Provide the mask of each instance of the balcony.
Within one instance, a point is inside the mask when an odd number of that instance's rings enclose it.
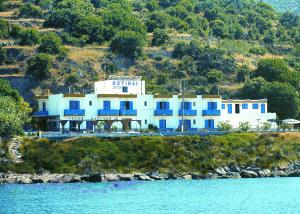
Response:
[[[36,111],[38,112],[34,112],[33,115],[33,116],[38,117],[45,117],[49,115],[48,111]]]
[[[119,116],[119,110],[117,109],[102,109],[98,110],[98,116]]]
[[[203,110],[203,114],[202,112],[203,116],[220,116],[221,115],[221,111],[219,110]]]
[[[64,116],[85,116],[85,110],[77,109],[68,109],[64,110]]]
[[[121,109],[119,112],[120,116],[137,116],[137,110],[131,109]]]
[[[154,116],[173,116],[173,110],[165,109],[167,110],[155,110],[154,112]]]
[[[172,128],[159,128],[159,131],[162,132],[171,132],[175,130]]]
[[[182,109],[180,110],[179,111],[179,116],[182,116],[182,113],[185,113],[184,114],[184,116],[197,116],[197,110],[189,110],[185,109],[184,112],[183,111]]]

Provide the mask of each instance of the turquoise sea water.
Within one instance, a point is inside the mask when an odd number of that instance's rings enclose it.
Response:
[[[89,213],[136,213],[140,214],[155,213],[255,213],[300,213],[300,178],[269,178],[267,179],[214,180],[198,180],[188,181],[184,180],[164,181],[142,182],[138,181],[130,182],[104,183],[54,184],[20,185],[0,185],[0,214],[12,213],[15,214],[35,213],[78,213],[82,214]]]

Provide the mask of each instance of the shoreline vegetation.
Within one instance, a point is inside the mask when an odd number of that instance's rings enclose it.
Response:
[[[22,184],[41,183],[101,182],[110,181],[156,180],[179,179],[204,179],[227,178],[249,178],[272,177],[300,177],[300,133],[270,133],[266,134],[248,133],[233,133],[220,136],[204,136],[150,137],[104,138],[84,137],[59,141],[51,141],[47,139],[29,138],[22,138],[19,150],[22,161],[14,162],[6,150],[9,146],[9,142],[5,142],[0,145],[1,152],[0,159],[0,183],[18,183]]]

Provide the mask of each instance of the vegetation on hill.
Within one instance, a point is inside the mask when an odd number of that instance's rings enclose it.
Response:
[[[53,173],[77,173],[82,174],[96,172],[151,172],[155,171],[166,172],[177,172],[181,173],[198,172],[204,173],[225,165],[231,165],[250,166],[255,165],[262,168],[272,168],[285,166],[289,163],[299,160],[299,134],[291,133],[277,135],[263,135],[259,136],[254,133],[236,133],[222,136],[210,136],[204,137],[194,136],[182,137],[184,136],[172,137],[142,137],[103,139],[95,138],[83,138],[54,142],[44,139],[25,139],[25,143],[21,147],[22,158],[25,162],[17,164],[0,164],[0,171],[5,171],[9,170],[21,173],[31,173],[36,172],[42,168]]]
[[[265,2],[273,6],[278,10],[283,12],[287,11],[291,11],[297,14],[300,14],[300,2],[297,0],[262,0]]]
[[[11,24],[6,20],[0,20],[0,39],[11,39],[22,46],[31,47],[35,52],[26,59],[26,74],[40,79],[36,91],[40,93],[49,89],[54,93],[63,92],[69,87],[79,90],[92,88],[92,82],[111,74],[142,75],[147,82],[147,93],[179,93],[179,79],[186,79],[188,93],[207,94],[221,94],[226,98],[268,98],[270,102],[270,110],[276,112],[283,119],[288,117],[300,118],[299,90],[300,54],[300,17],[291,12],[279,13],[269,5],[260,1],[248,0],[231,1],[205,0],[139,0],[135,1],[119,0],[110,1],[106,0],[32,0],[20,6],[14,13],[17,17],[30,20],[44,20],[41,26],[29,27],[25,25]],[[0,60],[3,65],[17,63],[12,59],[8,58],[4,60]],[[45,64],[45,60],[51,58],[51,62]],[[292,111],[285,111],[288,105]],[[42,68],[40,72],[34,68]]]

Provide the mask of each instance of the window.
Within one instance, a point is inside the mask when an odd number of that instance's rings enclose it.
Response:
[[[238,114],[240,113],[240,104],[235,104],[235,113]]]
[[[121,101],[120,104],[120,109],[126,110],[130,110],[133,109],[133,102],[131,101]]]
[[[144,106],[147,106],[147,101],[144,101]]]
[[[42,104],[42,111],[46,111],[46,103],[44,101]]]
[[[210,120],[205,120],[205,129],[214,129],[214,120],[212,119],[208,119]]]
[[[259,108],[258,104],[252,104],[252,109],[259,109]]]
[[[145,122],[144,122],[146,126],[148,123],[148,121],[146,119]]]
[[[248,109],[248,104],[242,104],[242,109]]]
[[[196,120],[194,118],[193,122],[194,126],[196,124]]]
[[[186,110],[191,110],[192,106],[191,108],[192,104],[191,102],[184,102],[184,106],[183,105],[185,111]],[[181,110],[182,108],[182,104],[183,102],[181,102]]]
[[[196,102],[193,102],[193,106],[195,107],[196,106]]]
[[[111,104],[110,101],[103,101],[103,108],[109,110],[111,108]]]
[[[265,104],[261,104],[261,112],[262,114],[266,113],[266,105]]]
[[[183,124],[185,129],[190,129],[191,127],[191,120],[184,120],[184,124]],[[179,127],[182,127],[182,120],[179,120]]]
[[[217,110],[217,102],[208,102],[208,110]]]
[[[122,88],[122,92],[124,93],[128,93],[128,88],[129,87],[125,86],[123,87]]]
[[[80,101],[75,101],[71,100],[70,102],[69,100],[69,109],[75,110],[80,109]]]
[[[226,107],[226,105],[224,104],[222,104],[222,109],[225,109]]]
[[[227,108],[228,106],[228,114],[232,114],[232,104],[228,104]]]
[[[89,101],[89,105],[92,106],[92,101]]]
[[[157,102],[157,109],[160,110],[165,110],[169,109],[169,102],[165,102],[164,101],[160,102]]]

